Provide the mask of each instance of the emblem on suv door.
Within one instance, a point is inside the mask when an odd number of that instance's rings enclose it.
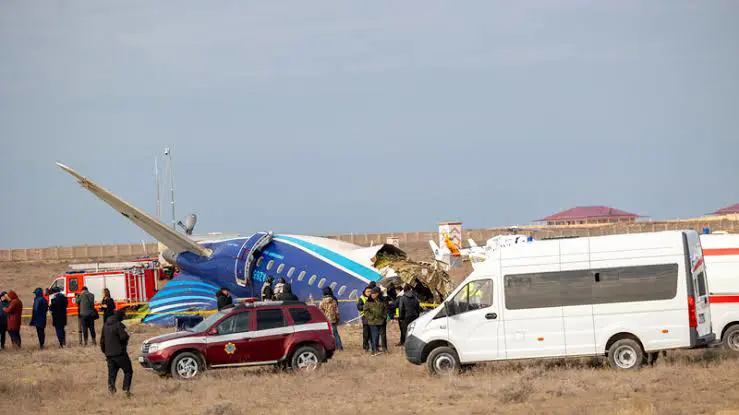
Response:
[[[226,353],[230,355],[234,353],[236,350],[236,346],[232,343],[230,342],[226,344],[224,349]]]

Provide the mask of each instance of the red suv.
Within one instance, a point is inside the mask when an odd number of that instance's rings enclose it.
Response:
[[[281,368],[312,370],[332,357],[335,350],[335,341],[329,322],[317,307],[296,301],[247,302],[226,308],[210,316],[192,328],[148,339],[142,345],[139,361],[144,368],[152,369],[162,376],[169,374],[176,378],[189,379],[196,376],[205,369],[245,366],[275,365]]]

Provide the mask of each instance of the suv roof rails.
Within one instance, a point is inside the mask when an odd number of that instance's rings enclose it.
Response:
[[[294,300],[286,300],[284,301],[280,300],[274,301],[273,299],[268,301],[257,301],[243,302],[232,305],[226,306],[225,308],[231,307],[246,308],[250,308],[264,306],[294,305],[307,305],[304,301]]]
[[[567,236],[549,237],[541,238],[538,240],[548,240],[567,239],[579,238],[582,236],[573,235],[575,236]]]

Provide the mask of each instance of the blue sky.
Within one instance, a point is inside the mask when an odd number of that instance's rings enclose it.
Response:
[[[139,207],[155,212],[154,157],[170,146],[175,159],[178,217],[196,211],[201,219],[196,231],[275,231],[314,234],[433,229],[440,219],[461,219],[469,228],[525,223],[576,205],[604,204],[656,218],[690,217],[739,202],[739,55],[737,51],[739,3],[732,1],[465,1],[346,2],[300,1],[74,1],[4,0],[0,5],[0,247],[133,242],[149,237],[80,187],[53,164],[61,160]]]

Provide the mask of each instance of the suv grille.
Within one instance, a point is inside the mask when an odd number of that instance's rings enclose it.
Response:
[[[150,346],[150,344],[148,343],[143,343],[141,347],[141,353],[144,354],[148,354]]]

